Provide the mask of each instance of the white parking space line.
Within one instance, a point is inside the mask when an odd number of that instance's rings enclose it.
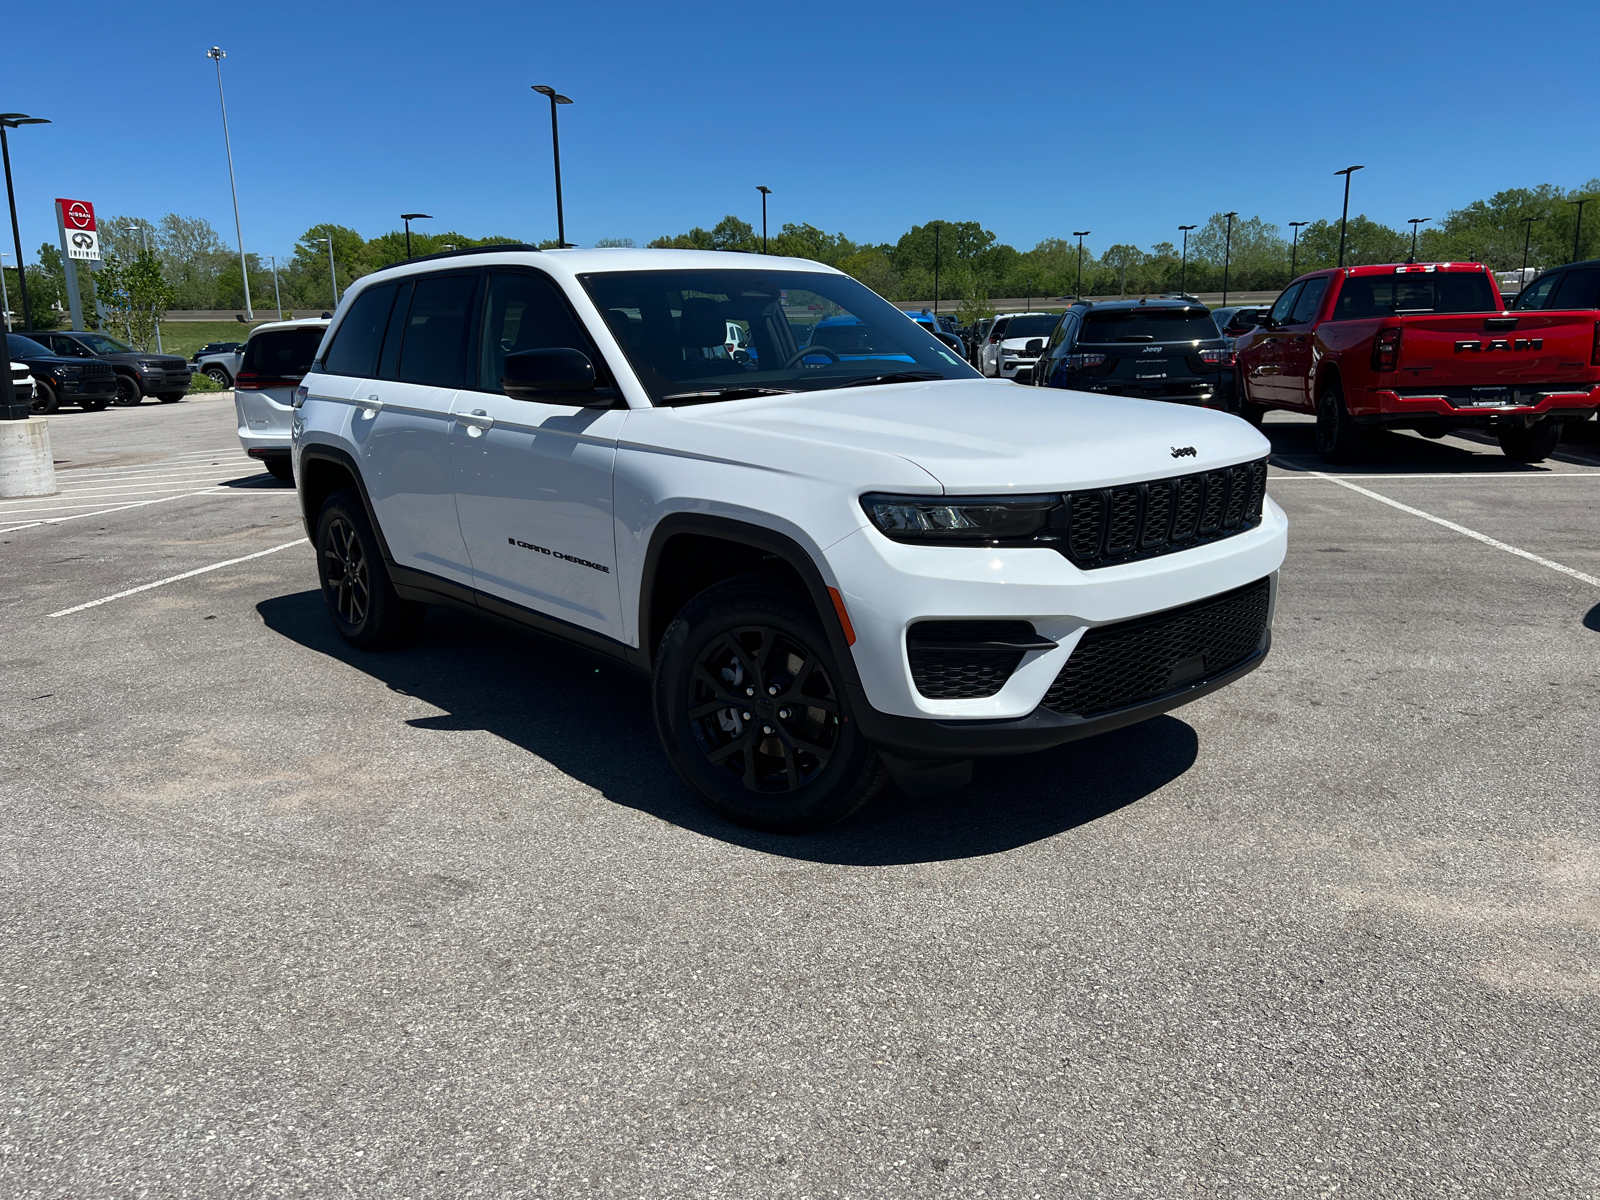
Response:
[[[277,553],[296,546],[309,544],[308,539],[300,538],[293,541],[251,554],[197,568],[163,579],[144,584],[107,596],[49,614],[52,618],[70,615],[101,605],[159,587]]]
[[[1271,482],[1308,479],[1363,480],[1381,479],[1385,483],[1417,479],[1431,480],[1450,479],[1470,480],[1474,482],[1508,479],[1547,479],[1600,478],[1600,471],[1544,472],[1503,472],[1491,474],[1482,472],[1413,473],[1345,475],[1334,475],[1303,469],[1280,468],[1290,473],[1268,476]]]
[[[1426,520],[1495,548],[1572,577],[1588,585],[1600,588],[1600,579],[1493,538],[1479,532],[1398,501],[1351,482],[1347,479],[1318,472],[1311,472],[1311,476],[1329,481],[1399,510]]]
[[[48,517],[0,528],[1,534],[80,519],[102,516],[183,498],[198,496],[243,495],[259,495],[281,497],[286,493],[276,490],[270,491],[248,492],[229,489],[203,489],[185,491],[138,502],[107,507],[97,507],[92,511],[57,517]],[[14,512],[11,516],[21,516],[24,512]]]

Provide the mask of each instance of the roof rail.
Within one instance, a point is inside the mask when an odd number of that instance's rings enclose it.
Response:
[[[539,252],[539,247],[523,243],[506,243],[472,247],[468,247],[417,256],[387,265],[384,269],[401,266],[410,263],[435,260],[467,255],[500,252]]]

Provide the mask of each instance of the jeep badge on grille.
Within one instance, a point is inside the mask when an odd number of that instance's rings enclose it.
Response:
[[[1197,457],[1197,451],[1195,447],[1190,446],[1184,447],[1175,447],[1171,448],[1171,454],[1173,458],[1188,457]]]

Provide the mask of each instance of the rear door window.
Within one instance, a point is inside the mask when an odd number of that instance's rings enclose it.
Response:
[[[1311,278],[1305,283],[1299,296],[1295,302],[1288,323],[1296,325],[1307,324],[1315,319],[1328,285],[1328,276]]]
[[[1584,267],[1566,272],[1548,307],[1560,309],[1591,309],[1600,308],[1600,268]]]
[[[403,332],[397,378],[402,382],[452,388],[465,386],[466,344],[478,279],[476,272],[419,278],[416,282]]]
[[[324,360],[324,370],[331,374],[364,377],[371,377],[376,369],[377,358],[398,284],[391,283],[367,289],[354,302],[335,333],[334,340]]]

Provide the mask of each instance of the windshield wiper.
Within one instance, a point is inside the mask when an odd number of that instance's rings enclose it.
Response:
[[[747,386],[734,386],[707,390],[670,394],[661,398],[664,403],[673,403],[686,404],[776,395],[793,394],[796,389]]]
[[[856,387],[885,384],[937,381],[945,378],[941,373],[930,371],[907,371],[881,374],[857,378],[838,385],[840,387]]]

